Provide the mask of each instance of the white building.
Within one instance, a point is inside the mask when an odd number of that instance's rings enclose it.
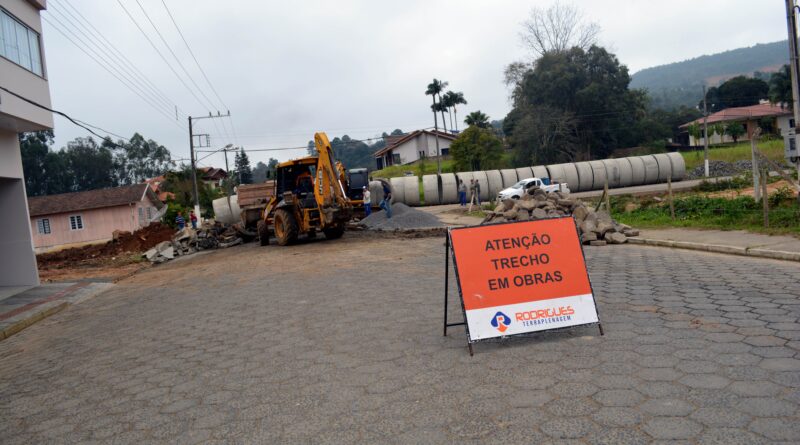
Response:
[[[436,137],[438,133],[439,145],[439,151],[442,157],[448,155],[451,142],[457,137],[453,135],[442,131],[417,130],[410,133],[399,136],[391,136],[386,138],[387,146],[378,151],[374,154],[376,161],[376,166],[378,170],[394,165],[400,165],[412,163],[422,158],[433,157],[437,157],[436,144]]]
[[[53,128],[53,118],[51,113],[5,91],[0,90],[0,216],[0,287],[38,285],[39,281],[36,261],[32,242],[18,134],[22,132],[45,130]],[[0,85],[17,95],[49,108],[51,104],[41,34],[42,30],[40,12],[46,8],[46,0],[0,0]]]

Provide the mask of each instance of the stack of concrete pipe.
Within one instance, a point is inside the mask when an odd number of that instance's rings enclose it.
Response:
[[[469,187],[470,181],[476,179],[481,187],[481,201],[489,201],[495,198],[501,190],[511,186],[520,180],[534,177],[547,178],[552,182],[567,183],[572,192],[579,192],[603,189],[607,181],[609,188],[626,187],[667,182],[668,178],[673,181],[683,180],[686,173],[684,159],[679,152],[572,163],[567,163],[511,169],[424,175],[422,179],[423,196],[420,200],[420,188],[419,177],[409,176],[390,179],[395,202],[402,202],[411,206],[424,205],[453,204],[458,202],[458,184],[461,180]]]

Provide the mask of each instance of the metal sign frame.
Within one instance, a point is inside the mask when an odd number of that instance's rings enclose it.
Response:
[[[453,228],[448,226],[445,245],[445,277],[443,331],[443,335],[447,337],[447,328],[464,325],[469,353],[472,357],[474,353],[472,344],[484,341],[501,341],[508,338],[527,337],[543,333],[593,325],[597,324],[601,337],[604,333],[594,292],[586,264],[585,252],[580,240],[577,224],[572,216],[562,216],[542,219],[538,221],[570,218],[575,229],[591,293],[595,311],[598,321],[562,327],[534,331],[485,339],[472,339],[470,334],[459,276],[458,266],[451,237],[451,232],[455,231],[489,226],[469,226]],[[448,323],[449,266],[449,261],[451,254],[453,258],[453,265],[463,317],[463,322]],[[493,224],[491,226],[496,226],[534,222],[535,221],[515,221]]]

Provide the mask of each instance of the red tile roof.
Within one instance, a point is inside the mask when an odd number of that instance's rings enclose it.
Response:
[[[29,197],[28,202],[30,216],[38,216],[125,205],[141,201],[146,193],[159,209],[162,205],[147,183],[87,191],[44,196]]]
[[[733,121],[739,121],[778,116],[791,115],[792,111],[787,108],[781,108],[780,106],[767,103],[743,107],[728,108],[712,114],[708,115],[707,122],[709,124],[720,122]],[[678,128],[685,128],[695,123],[699,124],[703,124],[703,118],[700,118],[684,124]]]

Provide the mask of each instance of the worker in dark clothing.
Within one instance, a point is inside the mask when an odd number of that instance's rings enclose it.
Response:
[[[387,183],[383,182],[383,192],[384,196],[379,205],[386,213],[387,218],[392,218],[391,199],[392,197],[391,190]]]

